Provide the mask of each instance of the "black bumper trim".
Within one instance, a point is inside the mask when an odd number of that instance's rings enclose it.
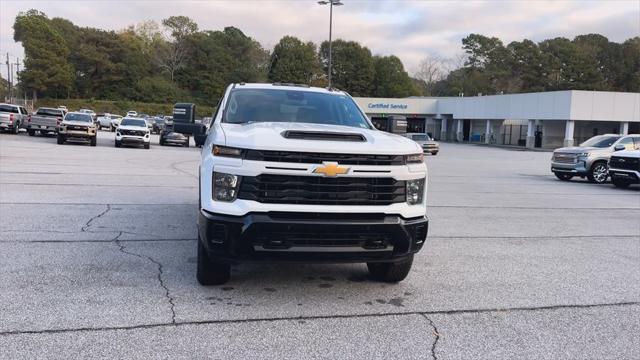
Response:
[[[200,210],[198,225],[199,237],[211,258],[217,261],[231,263],[250,262],[348,263],[393,261],[407,257],[419,251],[426,240],[428,229],[428,219],[424,217],[406,219],[398,215],[370,214],[288,213],[284,212],[268,213],[250,213],[244,216],[231,216]],[[360,247],[360,251],[353,250]]]

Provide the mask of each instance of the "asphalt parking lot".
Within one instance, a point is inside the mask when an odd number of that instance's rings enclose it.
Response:
[[[427,158],[430,173],[428,198],[430,223],[429,240],[414,262],[414,270],[404,282],[394,285],[369,281],[365,265],[243,265],[234,269],[231,282],[223,286],[200,287],[195,278],[198,148],[160,147],[154,134],[152,149],[113,147],[113,133],[99,132],[98,146],[55,145],[55,138],[0,134],[0,358],[259,358],[544,359],[640,359],[640,191],[578,181],[560,182],[548,171],[550,153],[516,151],[468,145],[443,144],[440,155]]]

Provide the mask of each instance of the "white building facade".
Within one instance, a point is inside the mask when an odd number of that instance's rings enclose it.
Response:
[[[576,145],[595,135],[610,133],[626,134],[633,133],[640,133],[640,93],[603,92],[597,91],[564,91],[468,97],[406,98],[354,98],[377,127],[382,127],[388,115],[401,115],[407,118],[409,132],[429,132],[435,139],[443,141],[474,142],[503,145],[512,145],[533,148],[551,148]]]

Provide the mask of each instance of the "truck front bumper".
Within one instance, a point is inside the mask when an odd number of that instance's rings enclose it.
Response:
[[[244,216],[229,216],[201,210],[198,223],[199,237],[212,259],[228,263],[251,262],[252,261],[334,263],[386,262],[404,258],[419,251],[426,240],[428,229],[428,219],[424,217],[405,219],[398,215],[342,213],[338,214],[318,213],[270,212],[264,213],[250,213]]]
[[[588,172],[588,168],[585,161],[579,161],[575,163],[571,163],[553,162],[551,164],[551,171],[554,173],[558,172],[561,173],[572,174],[580,176],[585,176]]]
[[[625,180],[631,183],[640,183],[640,172],[638,171],[623,169],[618,169],[612,168],[614,169],[609,169],[609,174],[611,178],[616,178],[621,180]]]

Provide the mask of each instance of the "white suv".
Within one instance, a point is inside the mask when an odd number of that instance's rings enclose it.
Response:
[[[131,117],[127,117],[122,119],[119,125],[116,129],[115,143],[115,147],[120,147],[123,145],[143,145],[145,149],[150,149],[150,131],[147,126],[145,119]]]
[[[388,282],[402,281],[410,271],[414,254],[422,248],[427,236],[426,198],[427,170],[420,146],[407,138],[376,130],[364,113],[347,93],[339,91],[292,85],[268,84],[233,84],[228,87],[219,103],[202,150],[200,172],[200,199],[197,279],[203,286],[228,282],[231,264],[248,261],[349,262],[366,262],[373,278]]]

